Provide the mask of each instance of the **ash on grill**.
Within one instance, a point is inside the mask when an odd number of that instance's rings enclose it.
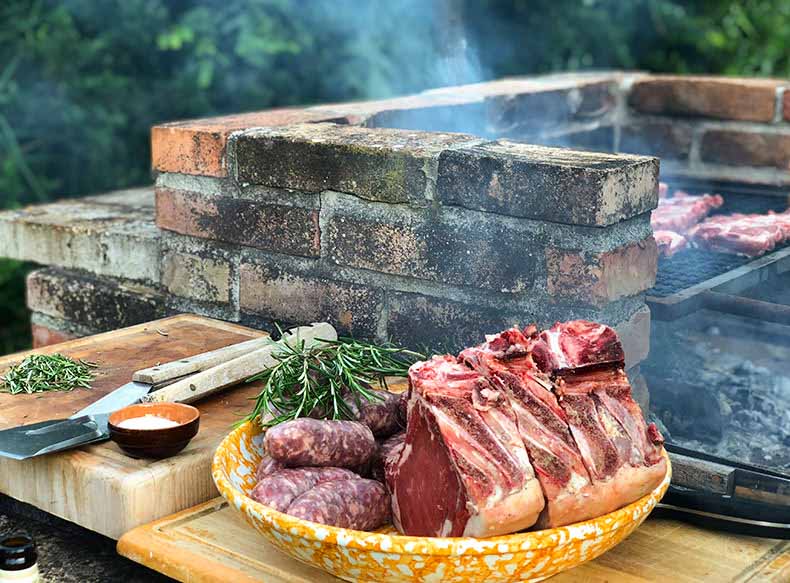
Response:
[[[745,359],[741,355],[719,351],[689,338],[687,330],[668,333],[652,346],[650,361],[642,365],[651,393],[651,413],[669,442],[724,458],[782,471],[790,470],[790,392],[790,379]],[[712,336],[720,334],[720,330],[713,326],[705,331]]]

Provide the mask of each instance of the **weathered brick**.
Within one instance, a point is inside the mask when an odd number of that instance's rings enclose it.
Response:
[[[335,281],[285,265],[280,261],[259,259],[255,261],[243,261],[240,267],[240,309],[243,317],[254,316],[268,321],[291,324],[303,324],[316,321],[328,320],[342,333],[361,338],[371,339],[375,337],[378,329],[383,295],[381,291],[364,286]]]
[[[554,301],[588,304],[595,306],[602,306],[617,299],[641,293],[655,284],[657,268],[657,249],[654,237],[650,236],[641,241],[603,253],[592,253],[579,250],[569,250],[550,248],[546,249],[547,275],[547,292]]]
[[[360,201],[354,197],[326,192],[322,197],[322,219],[327,229],[326,256],[330,261],[340,265],[461,286],[481,287],[504,292],[522,292],[531,288],[536,270],[542,269],[537,237],[526,228],[514,224],[515,220],[458,209],[419,210]]]
[[[774,133],[716,129],[707,131],[703,134],[700,153],[702,161],[737,166],[745,166],[774,167],[786,171],[790,170],[790,133]]]
[[[489,123],[493,133],[503,137],[525,138],[540,130],[575,121],[586,121],[599,118],[612,111],[615,106],[615,85],[608,81],[600,81],[586,82],[578,80],[571,83],[566,81],[554,86],[549,84],[513,95],[494,96],[487,99]]]
[[[30,309],[56,318],[78,323],[97,332],[112,330],[159,318],[164,315],[164,306],[163,297],[153,289],[138,285],[120,284],[117,280],[103,277],[92,277],[70,271],[50,268],[33,271],[29,275],[27,281],[27,304]]]
[[[33,349],[43,347],[68,341],[77,338],[75,335],[45,326],[33,323],[31,324],[32,342]]]
[[[643,113],[763,122],[771,122],[774,115],[777,88],[783,85],[785,81],[768,79],[751,79],[716,77],[702,77],[653,76],[636,80],[631,89],[629,96],[629,103],[631,107]]]
[[[113,192],[106,195],[63,201],[0,213],[0,254],[5,257],[68,268],[82,269],[93,273],[155,283],[159,280],[158,263],[160,244],[160,234],[153,223],[153,191],[150,187]]]
[[[692,130],[691,126],[680,121],[662,121],[640,122],[621,128],[620,150],[629,153],[657,156],[661,158],[681,160],[688,158],[692,141]]]
[[[226,303],[230,301],[231,277],[231,265],[227,259],[213,258],[168,249],[162,256],[162,284],[169,292],[178,296],[211,303]]]
[[[330,190],[354,194],[367,199],[390,202],[411,202],[424,204],[432,196],[433,176],[428,168],[445,148],[477,142],[476,138],[463,135],[388,129],[375,129],[327,124],[304,124],[278,128],[257,129],[234,136],[235,178],[240,182],[311,192]]]
[[[657,158],[576,151],[504,141],[442,152],[439,161],[437,195],[443,203],[520,217],[578,225],[606,226],[651,210],[657,205],[657,183],[659,164]]]
[[[317,208],[307,208],[228,197],[211,197],[197,193],[170,189],[158,188],[156,192],[156,223],[160,228],[183,234],[300,256],[318,256],[320,249],[319,214]]]
[[[600,126],[592,129],[576,130],[556,134],[545,137],[536,137],[533,142],[547,146],[589,150],[604,152],[610,152],[614,150],[614,126]]]
[[[790,121],[790,86],[784,90],[783,99],[783,119],[786,121]]]
[[[227,176],[227,171],[225,155],[228,136],[234,132],[256,127],[267,127],[317,121],[331,121],[339,116],[330,111],[310,111],[303,109],[290,108],[248,113],[196,120],[188,120],[163,124],[152,127],[151,134],[152,166],[155,171],[211,176]]]

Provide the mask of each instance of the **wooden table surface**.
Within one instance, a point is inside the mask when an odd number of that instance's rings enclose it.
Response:
[[[790,582],[790,541],[739,536],[704,529],[671,519],[651,517],[625,541],[597,559],[551,578],[552,583],[643,583],[652,582],[695,583],[700,582],[729,583]],[[244,522],[240,515],[220,497],[199,506],[133,530],[119,539],[118,548],[120,554],[180,581],[194,583],[250,583],[260,581],[275,583],[327,583],[341,581],[335,577],[299,562],[282,553]]]
[[[217,495],[210,473],[211,458],[218,444],[236,422],[251,410],[250,398],[258,394],[259,386],[243,385],[199,401],[195,405],[201,412],[200,431],[184,451],[171,458],[157,461],[134,459],[126,455],[111,441],[23,461],[0,458],[0,492],[87,528],[116,539],[132,528],[211,499]],[[130,380],[134,371],[262,336],[263,332],[228,323],[192,315],[181,315],[1,358],[0,373],[30,353],[60,353],[98,363],[92,389],[77,389],[71,392],[30,395],[0,394],[0,429],[55,418],[65,418]]]

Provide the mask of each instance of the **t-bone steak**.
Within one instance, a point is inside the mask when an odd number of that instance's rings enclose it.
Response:
[[[560,526],[608,513],[651,492],[667,473],[660,434],[653,424],[647,426],[623,370],[624,352],[615,332],[607,326],[585,321],[571,321],[539,333],[533,325],[522,331],[516,328],[486,337],[486,343],[463,350],[457,359],[448,355],[415,364],[411,369],[407,429],[402,451],[387,467],[387,480],[392,496],[396,527],[404,534],[442,536],[492,536],[535,526],[541,528]]]

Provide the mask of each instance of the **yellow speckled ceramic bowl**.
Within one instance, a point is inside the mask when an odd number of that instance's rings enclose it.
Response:
[[[288,555],[350,581],[411,582],[493,582],[538,581],[597,557],[622,541],[641,524],[663,496],[670,483],[670,468],[661,484],[650,494],[624,508],[598,518],[560,528],[483,539],[467,538],[442,538],[401,536],[391,527],[372,533],[325,526],[291,517],[256,502],[247,496],[255,486],[255,472],[262,450],[262,431],[248,421],[226,437],[215,452],[212,469],[214,481],[224,498],[240,511],[249,524]]]

